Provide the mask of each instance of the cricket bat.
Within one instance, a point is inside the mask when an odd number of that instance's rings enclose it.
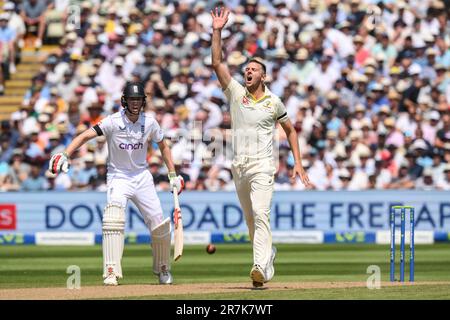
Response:
[[[181,210],[179,205],[178,192],[176,187],[173,188],[174,208],[173,218],[174,220],[174,261],[177,261],[182,256],[184,243],[183,226],[182,219]]]

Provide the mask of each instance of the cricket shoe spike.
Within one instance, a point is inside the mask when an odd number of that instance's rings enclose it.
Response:
[[[264,283],[269,281],[273,278],[275,271],[274,266],[274,262],[276,257],[277,251],[276,247],[272,247],[272,251],[269,263],[266,268],[265,279]]]
[[[262,287],[264,283],[266,281],[264,273],[262,269],[259,265],[255,264],[252,268],[250,274],[250,276],[253,282],[253,286],[256,288],[258,287]]]
[[[159,274],[159,283],[162,284],[166,285],[167,284],[172,284],[173,282],[173,278],[170,272],[164,266]]]
[[[108,274],[104,280],[104,285],[107,286],[117,286],[118,284],[117,277],[114,272],[112,267],[111,266],[108,270]]]

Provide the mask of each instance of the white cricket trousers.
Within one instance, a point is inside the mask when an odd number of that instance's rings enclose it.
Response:
[[[117,174],[111,174],[107,180],[107,203],[119,203],[125,208],[129,199],[136,205],[136,206],[140,212],[148,229],[151,231],[163,221],[163,214],[160,201],[156,192],[152,175],[148,170],[142,172],[135,175],[126,176]]]
[[[272,198],[274,186],[274,176],[275,170],[274,161],[270,159],[254,160],[245,157],[233,160],[232,169],[233,178],[240,203],[245,217],[249,232],[250,239],[253,245],[253,256],[254,264],[260,265],[264,270],[269,262],[272,250],[272,237],[270,225],[270,214]]]

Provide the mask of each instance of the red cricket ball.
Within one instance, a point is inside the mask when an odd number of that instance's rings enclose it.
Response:
[[[208,254],[211,254],[215,253],[216,249],[216,248],[214,244],[208,244],[206,248],[206,250]]]

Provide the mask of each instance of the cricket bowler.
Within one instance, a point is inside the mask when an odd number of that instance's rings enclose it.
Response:
[[[302,165],[297,134],[287,115],[285,106],[278,97],[271,93],[264,83],[266,76],[266,67],[260,59],[252,59],[246,64],[244,72],[245,86],[242,85],[232,78],[226,64],[222,62],[221,31],[228,21],[229,11],[223,8],[215,8],[211,13],[213,22],[212,47],[212,65],[230,106],[232,136],[233,140],[233,159],[232,168],[233,178],[240,203],[245,216],[250,238],[253,245],[253,265],[250,274],[254,287],[261,287],[266,282],[270,281],[274,275],[274,261],[276,253],[276,248],[272,246],[272,238],[270,224],[270,213],[276,168],[272,149],[275,126],[278,121],[286,134],[295,160],[292,178],[299,176],[303,184],[307,186],[311,183]]]
[[[118,285],[118,279],[123,278],[121,262],[124,246],[125,210],[128,200],[132,201],[140,211],[152,236],[153,270],[154,274],[159,276],[159,284],[171,284],[173,280],[170,270],[171,230],[170,218],[164,218],[160,202],[156,192],[152,176],[148,169],[146,158],[149,141],[157,143],[169,172],[170,190],[175,186],[180,194],[184,186],[183,178],[176,175],[170,149],[164,139],[163,132],[156,120],[142,112],[147,102],[143,84],[130,82],[125,86],[121,99],[121,103],[124,109],[107,117],[91,128],[83,132],[72,141],[64,152],[53,155],[49,163],[49,171],[55,175],[61,171],[67,172],[69,167],[69,160],[74,151],[93,138],[100,136],[105,136],[108,144],[107,203],[103,213],[102,232],[103,264],[104,268],[103,277],[105,285],[114,286]]]

